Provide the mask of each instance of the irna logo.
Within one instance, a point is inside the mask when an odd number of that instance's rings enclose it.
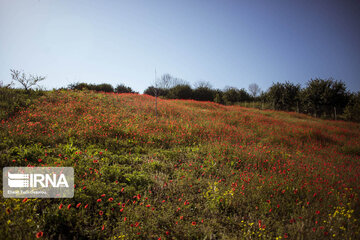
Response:
[[[59,174],[59,178],[57,174],[11,174],[9,171],[8,176],[8,186],[12,188],[27,187],[49,187],[49,185],[56,188],[61,187],[69,187],[69,185],[64,174]]]
[[[6,198],[72,198],[74,195],[74,169],[71,167],[5,167],[3,170],[3,196]]]

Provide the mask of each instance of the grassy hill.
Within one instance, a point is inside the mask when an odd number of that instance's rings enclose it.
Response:
[[[0,166],[72,166],[75,171],[75,196],[70,199],[6,199],[1,196],[0,233],[3,239],[31,239],[38,237],[49,239],[262,239],[360,239],[360,217],[360,124],[348,122],[319,120],[302,114],[258,110],[234,106],[224,106],[213,103],[179,100],[159,100],[157,120],[154,109],[154,98],[146,95],[63,91],[46,92],[27,108],[0,123]]]

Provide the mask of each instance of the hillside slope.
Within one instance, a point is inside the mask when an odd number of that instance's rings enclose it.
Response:
[[[58,91],[49,92],[30,107],[10,119],[1,122],[0,166],[72,166],[75,170],[75,196],[71,199],[1,199],[2,208],[0,234],[6,238],[32,239],[36,234],[43,233],[43,237],[51,239],[66,239],[72,237],[80,239],[251,239],[299,238],[314,239],[328,237],[340,239],[359,238],[360,200],[360,124],[338,121],[318,120],[302,114],[258,110],[212,103],[180,100],[158,100],[158,117],[155,116],[154,98],[146,95],[126,94],[108,94],[88,92]]]

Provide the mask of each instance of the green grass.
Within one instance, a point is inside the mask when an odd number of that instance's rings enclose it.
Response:
[[[359,239],[360,203],[359,199],[360,163],[360,124],[316,119],[300,114],[254,109],[237,106],[227,106],[206,102],[158,99],[158,116],[154,115],[154,97],[132,94],[107,94],[84,91],[54,91],[26,96],[30,102],[16,110],[7,99],[3,98],[1,103],[7,106],[0,127],[0,166],[62,166],[75,167],[75,198],[67,199],[0,199],[0,234],[2,239],[32,239],[42,234],[44,239],[286,239]],[[26,98],[23,92],[13,92],[16,99]]]

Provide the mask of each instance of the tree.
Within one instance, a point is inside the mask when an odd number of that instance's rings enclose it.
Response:
[[[102,84],[94,85],[96,84],[92,85],[92,86],[95,91],[104,92],[114,92],[114,89],[112,85],[111,84],[103,83]]]
[[[13,84],[12,80],[9,84],[4,84],[4,82],[2,81],[0,81],[0,88],[5,88],[7,89],[10,88]]]
[[[234,103],[238,101],[238,97],[237,92],[238,89],[233,87],[228,87],[228,88],[224,90],[223,95],[223,99],[225,103],[225,104],[229,105]]]
[[[212,89],[212,84],[211,86],[210,82],[206,81],[199,81],[195,83],[192,85],[196,88],[194,89],[199,88],[205,88]]]
[[[274,109],[279,110],[287,111],[291,111],[297,109],[299,100],[300,89],[300,85],[298,84],[294,84],[289,82],[283,83],[278,83],[280,82],[276,83],[272,83],[274,84],[269,88],[267,95],[267,100],[271,103],[273,104]]]
[[[214,100],[216,93],[215,91],[210,88],[206,87],[199,87],[194,90],[193,91],[193,98],[194,100],[203,101],[214,101]]]
[[[72,90],[82,90],[86,89],[90,90],[90,88],[89,84],[85,83],[81,83],[77,82],[78,83],[73,83],[68,85],[68,88]]]
[[[219,104],[224,104],[223,96],[223,92],[222,91],[218,89],[219,90],[215,90],[215,95],[214,102],[218,103]]]
[[[184,80],[180,78],[173,77],[173,76],[167,73],[163,75],[162,75],[160,79],[156,79],[155,82],[155,86],[156,88],[169,89],[174,87],[178,85],[188,85],[188,83]]]
[[[191,99],[193,94],[193,91],[189,85],[185,84],[183,85],[177,85],[170,89],[168,94],[167,97],[173,99]]]
[[[168,94],[169,90],[170,89],[157,88],[153,86],[150,86],[146,89],[145,89],[143,93],[151,96],[160,96],[164,97]]]
[[[252,97],[255,98],[261,91],[260,87],[255,83],[253,83],[249,85],[249,91]]]
[[[233,104],[237,102],[242,102],[251,100],[251,97],[244,88],[240,89],[239,89],[232,87],[226,87],[228,88],[224,90],[223,95],[223,99],[226,104]]]
[[[10,69],[12,78],[14,81],[18,82],[23,86],[26,91],[30,90],[31,87],[36,85],[41,81],[45,80],[45,77],[41,76],[33,75],[31,74],[27,76],[26,77],[25,73],[18,70]]]
[[[345,108],[344,113],[345,118],[346,120],[357,121],[359,122],[360,120],[360,90],[359,92],[351,94],[349,102]]]
[[[346,86],[344,82],[340,81],[336,81],[331,78],[325,79],[315,78],[308,81],[307,86],[303,92],[303,97],[304,107],[306,112],[311,113],[317,116],[325,115],[330,116],[334,113],[334,108],[336,108],[337,114],[342,113],[349,100],[349,95],[346,90]]]
[[[162,76],[160,79],[157,79],[155,84],[157,88],[169,89],[169,88],[173,87],[174,81],[174,77],[173,77],[169,74],[168,73],[163,75]]]
[[[124,84],[120,84],[116,86],[115,91],[117,93],[135,93],[131,88],[124,85]]]

